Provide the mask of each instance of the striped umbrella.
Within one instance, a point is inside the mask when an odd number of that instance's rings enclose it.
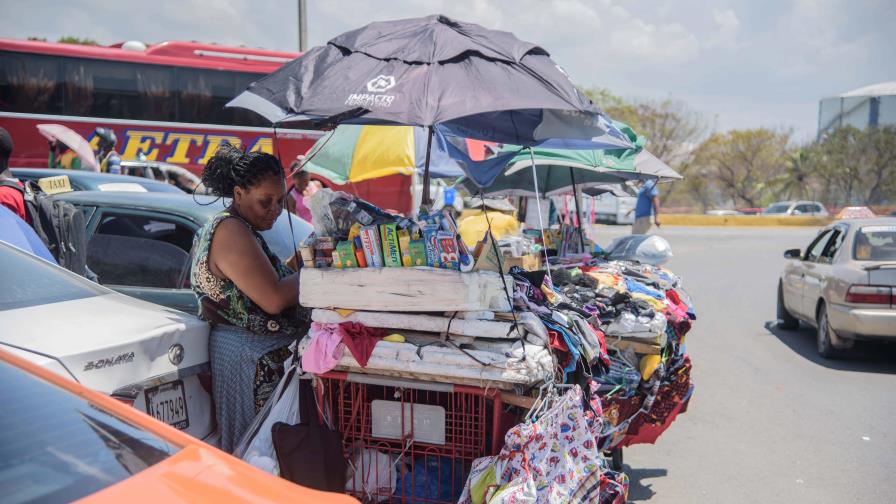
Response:
[[[304,169],[338,184],[368,180],[397,174],[410,175],[416,171],[422,174],[426,161],[426,152],[428,132],[425,128],[408,126],[381,126],[341,125],[318,140],[307,154]],[[463,175],[463,171],[458,163],[448,155],[446,139],[436,131],[430,161],[430,173],[432,177],[453,178]]]

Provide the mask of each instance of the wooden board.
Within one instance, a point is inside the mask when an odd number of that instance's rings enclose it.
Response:
[[[332,310],[322,309],[313,309],[312,314],[312,321],[331,324],[346,322],[358,322],[368,327],[377,328],[393,329],[399,332],[405,330],[427,332],[441,334],[447,332],[452,335],[501,339],[506,338],[515,339],[520,338],[516,331],[511,331],[513,324],[509,322],[481,320],[470,320],[430,315],[383,312],[356,311],[345,317]]]
[[[300,303],[307,308],[338,308],[375,311],[412,312],[478,311],[507,311],[511,308],[499,274],[491,272],[474,272],[462,273],[458,271],[430,268],[358,268],[345,270],[335,269],[308,269],[300,274]],[[512,286],[513,282],[508,280],[507,285]]]

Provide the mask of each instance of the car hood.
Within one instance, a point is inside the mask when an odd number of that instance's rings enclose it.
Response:
[[[59,362],[79,383],[108,394],[120,387],[208,362],[208,343],[209,325],[193,316],[115,293],[63,302],[4,311],[0,344],[32,353],[34,362]],[[177,343],[183,347],[181,362],[176,366],[169,358],[169,350]],[[58,366],[51,366],[54,371],[61,371]]]

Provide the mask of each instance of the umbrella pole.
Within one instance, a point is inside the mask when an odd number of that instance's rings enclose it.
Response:
[[[574,168],[569,167],[570,176],[577,215],[576,217],[578,224],[579,230],[578,230],[581,252],[585,253],[585,247],[583,235],[583,226],[582,213],[580,208],[579,195],[578,193],[574,175]]]
[[[421,204],[424,207],[429,208],[432,204],[430,189],[430,165],[432,141],[434,134],[434,127],[429,125],[428,130],[427,145],[426,150],[424,170],[423,181],[423,192]]]
[[[545,265],[548,276],[551,275],[550,267],[546,249],[547,240],[546,239],[544,222],[540,202],[540,193],[538,185],[534,152],[530,146],[529,148],[534,186],[534,190],[536,198],[536,203],[539,221],[539,226],[540,224],[545,254]]]

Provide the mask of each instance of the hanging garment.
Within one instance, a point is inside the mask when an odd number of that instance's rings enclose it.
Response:
[[[303,352],[301,364],[304,371],[316,374],[323,374],[333,369],[343,354],[344,346],[339,326],[335,324],[322,324],[314,321],[309,332],[310,344]]]
[[[499,502],[574,503],[576,495],[598,496],[593,502],[623,504],[627,490],[627,483],[616,486],[617,494],[611,498],[601,492],[599,483],[596,493],[592,488],[595,476],[600,483],[600,475],[606,471],[606,465],[597,446],[595,434],[601,430],[603,421],[599,401],[591,401],[596,413],[583,411],[582,389],[575,385],[535,422],[519,424],[510,430],[505,437],[505,444],[498,456],[476,459],[459,503]],[[479,479],[489,477],[488,465],[495,465],[494,484],[487,479],[484,485]]]
[[[339,332],[344,344],[361,367],[366,367],[369,359],[377,343],[388,334],[388,330],[377,328],[369,328],[359,323],[351,322],[343,322],[339,324]]]

